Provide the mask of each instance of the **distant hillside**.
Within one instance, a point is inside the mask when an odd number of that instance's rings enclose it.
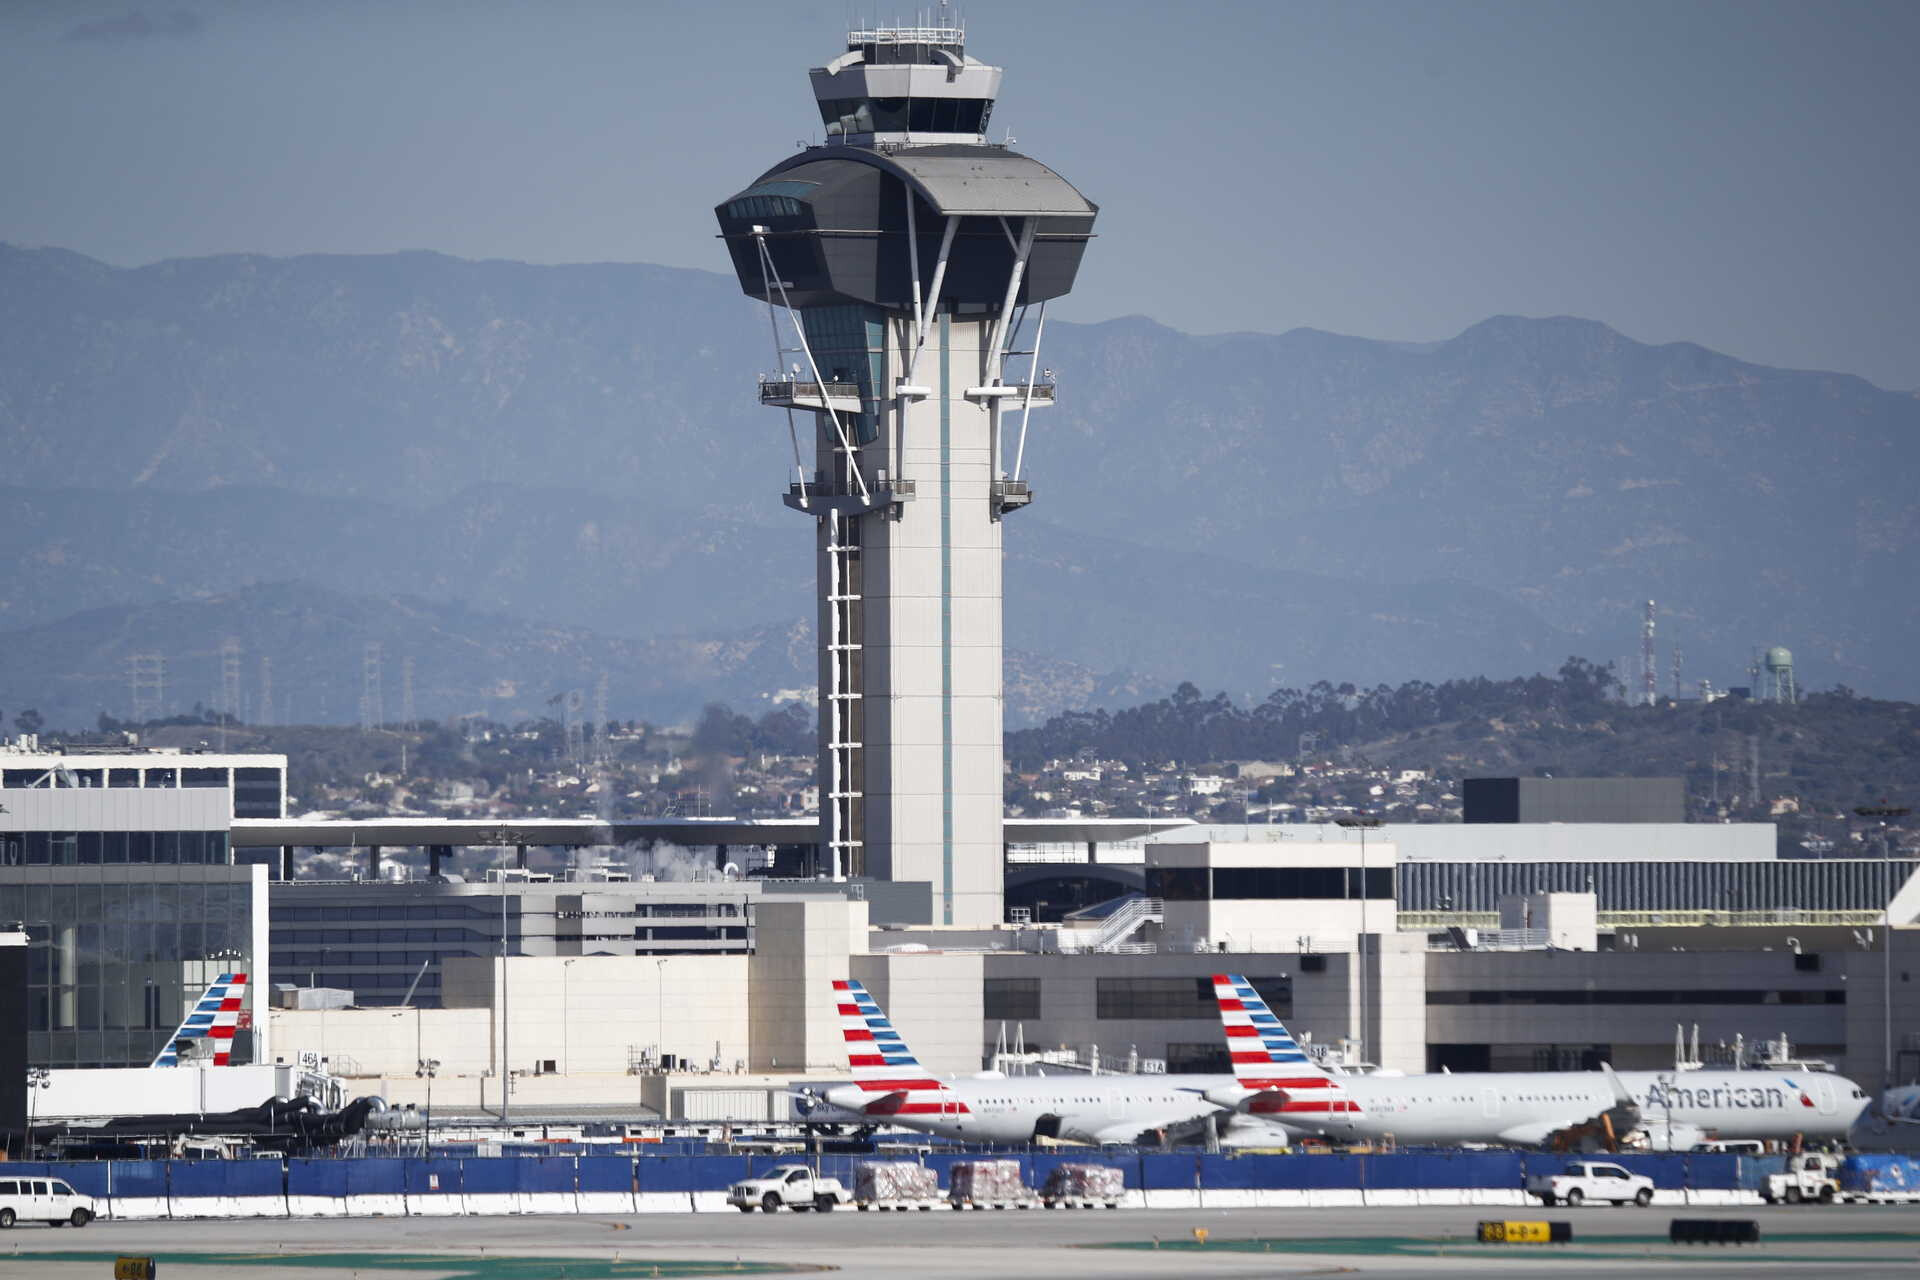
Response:
[[[1089,756],[1159,767],[1171,760],[1190,766],[1232,761],[1336,760],[1394,769],[1428,769],[1441,776],[1684,777],[1693,819],[1780,820],[1797,829],[1821,815],[1846,815],[1859,806],[1920,797],[1920,705],[1863,698],[1844,690],[1813,695],[1797,706],[1736,699],[1631,707],[1610,698],[1611,672],[1575,658],[1554,675],[1500,680],[1482,678],[1362,689],[1349,684],[1279,689],[1252,706],[1184,684],[1166,698],[1113,711],[1069,712],[1008,737],[1008,756],[1017,768],[1034,768],[1049,759]],[[1774,815],[1774,801],[1792,796],[1799,811]]]
[[[1684,646],[1688,673],[1736,684],[1754,646],[1782,642],[1797,652],[1803,684],[1919,696],[1920,602],[1904,586],[1920,534],[1910,477],[1920,473],[1920,400],[1838,375],[1763,369],[1685,344],[1650,348],[1589,321],[1503,318],[1434,345],[1397,344],[1316,333],[1190,337],[1139,319],[1049,327],[1045,360],[1059,371],[1061,407],[1040,413],[1028,458],[1040,501],[1008,522],[1010,645],[1082,673],[1059,687],[1161,687],[1181,673],[1254,696],[1278,682],[1427,679],[1540,666],[1571,650],[1613,657],[1635,652],[1640,601],[1660,600],[1662,673],[1671,640]],[[771,362],[762,315],[720,274],[615,264],[540,267],[418,254],[281,259],[229,256],[118,270],[69,252],[0,247],[0,442],[7,460],[0,515],[0,626],[37,627],[92,609],[228,596],[255,583],[300,580],[346,594],[418,598],[507,618],[634,639],[791,626],[805,619],[810,560],[800,520],[777,507],[785,444],[777,417],[753,404],[752,373]]]

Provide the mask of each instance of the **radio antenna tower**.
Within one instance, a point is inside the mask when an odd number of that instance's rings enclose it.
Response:
[[[369,731],[378,728],[384,721],[382,665],[382,645],[378,642],[368,642],[363,653],[363,689],[360,701],[360,728]]]
[[[1642,640],[1643,704],[1650,707],[1657,703],[1657,660],[1655,647],[1656,609],[1655,601],[1647,600],[1645,607]]]
[[[163,655],[151,653],[131,654],[128,659],[129,678],[133,721],[142,725],[165,715],[166,660]]]
[[[260,660],[258,706],[255,717],[257,723],[263,725],[273,724],[273,704],[272,668],[270,656],[262,655]]]
[[[1675,643],[1672,650],[1672,661],[1671,674],[1673,697],[1676,702],[1680,701],[1682,694],[1682,650],[1679,644]]]

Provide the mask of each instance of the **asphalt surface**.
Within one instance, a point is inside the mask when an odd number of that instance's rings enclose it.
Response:
[[[1352,1275],[1383,1278],[1460,1275],[1584,1277],[1778,1274],[1912,1277],[1920,1273],[1920,1206],[1811,1206],[1709,1210],[1585,1208],[1550,1212],[1456,1208],[1164,1210],[778,1214],[333,1219],[96,1223],[81,1231],[22,1226],[0,1236],[0,1279],[103,1280],[116,1254],[154,1256],[166,1280],[619,1280],[634,1277],[827,1269],[860,1280],[930,1280],[1109,1277]],[[1676,1247],[1666,1243],[1667,1222],[1675,1216],[1755,1219],[1763,1237],[1759,1246]],[[1548,1217],[1573,1223],[1571,1245],[1482,1246],[1472,1241],[1478,1220],[1503,1217]],[[1204,1246],[1192,1239],[1196,1226],[1209,1232]]]

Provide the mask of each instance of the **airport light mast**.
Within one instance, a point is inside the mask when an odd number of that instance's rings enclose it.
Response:
[[[769,304],[776,371],[760,380],[761,403],[787,411],[794,475],[784,501],[815,523],[822,847],[834,875],[929,883],[934,923],[983,926],[1003,919],[1002,517],[1032,500],[1023,472],[1029,413],[1054,401],[1054,386],[1040,364],[1046,302],[1070,291],[1098,209],[1046,165],[986,139],[1002,72],[967,55],[962,27],[879,27],[849,32],[845,53],[809,74],[827,140],[784,159],[715,209],[743,291]]]

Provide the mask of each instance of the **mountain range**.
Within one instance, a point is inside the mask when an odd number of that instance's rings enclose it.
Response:
[[[120,269],[59,249],[0,248],[0,708],[38,707],[56,725],[127,713],[126,657],[162,652],[179,708],[212,697],[224,637],[273,662],[275,703],[303,718],[354,719],[366,643],[382,644],[391,711],[402,657],[412,658],[419,715],[536,713],[554,693],[608,679],[612,714],[678,718],[719,697],[742,707],[809,685],[811,538],[776,498],[791,466],[781,421],[755,404],[753,373],[776,365],[761,311],[720,274],[617,263],[545,267],[413,253],[372,257],[215,257]],[[1048,327],[1043,361],[1057,370],[1061,407],[1038,413],[1027,459],[1039,501],[1006,523],[1010,723],[1090,702],[1152,695],[1185,678],[1244,697],[1319,679],[1371,682],[1552,669],[1570,652],[1606,661],[1637,653],[1643,601],[1658,600],[1660,685],[1678,642],[1688,675],[1739,684],[1756,646],[1794,649],[1804,686],[1844,683],[1893,697],[1920,692],[1910,655],[1920,620],[1906,583],[1920,528],[1910,487],[1920,465],[1920,400],[1847,376],[1756,367],[1691,345],[1644,346],[1590,320],[1499,317],[1443,342],[1416,345],[1321,334],[1187,336],[1140,318]]]

